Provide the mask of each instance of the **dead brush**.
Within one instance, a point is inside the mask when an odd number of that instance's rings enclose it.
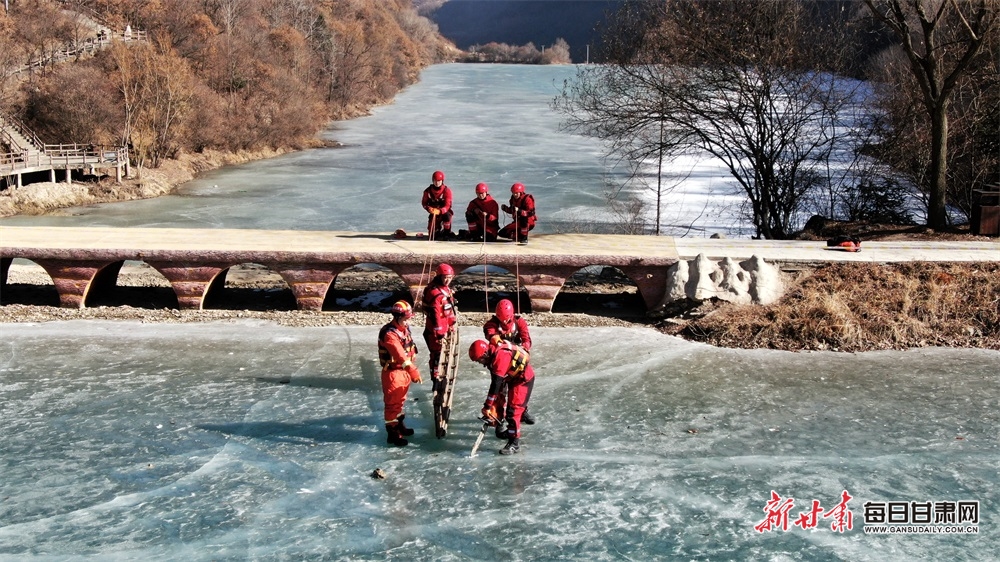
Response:
[[[802,277],[796,286],[777,302],[768,306],[744,306],[725,304],[713,313],[691,323],[681,332],[685,337],[724,346],[749,348],[804,349],[855,351],[933,346],[1000,348],[1000,264],[922,263],[895,264],[831,264]]]

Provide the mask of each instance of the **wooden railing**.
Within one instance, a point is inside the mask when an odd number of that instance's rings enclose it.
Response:
[[[117,165],[127,162],[127,150],[123,147],[110,147],[90,145],[62,144],[60,145],[44,145],[44,152],[23,151],[0,154],[0,175],[12,174],[22,170],[38,168],[50,169],[55,168],[79,168],[91,165],[101,167],[108,165]]]
[[[4,142],[13,148],[15,146],[27,150],[28,147],[21,146],[22,144],[9,133],[7,129],[12,128],[37,150],[42,150],[43,144],[33,131],[17,118],[6,114],[0,114],[0,133]]]
[[[118,32],[111,34],[100,34],[95,38],[89,38],[84,41],[69,45],[48,54],[40,59],[31,61],[10,71],[10,75],[15,75],[36,68],[56,63],[87,54],[93,54],[109,45],[115,40],[119,40],[127,42],[136,41],[147,41],[147,32],[140,30],[128,32]]]

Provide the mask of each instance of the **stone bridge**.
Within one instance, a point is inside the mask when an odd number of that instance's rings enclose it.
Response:
[[[124,228],[4,227],[0,232],[0,264],[2,268],[2,284],[6,286],[8,270],[14,257],[30,260],[45,269],[53,281],[63,307],[84,308],[89,297],[116,286],[118,274],[125,261],[141,261],[158,270],[171,284],[181,309],[201,309],[207,296],[225,283],[226,272],[233,266],[249,263],[260,264],[280,274],[291,289],[300,310],[321,310],[327,293],[340,271],[358,264],[378,264],[400,275],[416,300],[429,280],[427,272],[441,263],[449,263],[459,272],[471,266],[497,266],[517,275],[534,312],[549,312],[561,287],[572,274],[587,266],[613,266],[632,279],[648,309],[657,305],[664,295],[668,268],[679,260],[673,238],[582,234],[533,235],[530,244],[431,241],[418,238],[395,240],[390,234],[320,231]]]
[[[280,275],[289,286],[300,310],[322,310],[325,297],[340,272],[357,264],[378,264],[396,273],[409,288],[416,303],[436,264],[449,263],[459,272],[473,266],[496,266],[516,275],[533,312],[550,312],[556,297],[569,277],[586,266],[612,266],[631,278],[648,310],[656,309],[677,288],[679,270],[692,270],[681,260],[692,260],[717,289],[729,283],[729,277],[743,275],[733,268],[734,260],[765,260],[781,267],[820,264],[833,261],[876,262],[931,261],[1000,262],[1000,243],[993,241],[865,241],[861,253],[846,253],[826,246],[824,241],[788,241],[581,234],[533,234],[530,244],[454,242],[440,242],[417,238],[397,240],[387,233],[213,229],[30,227],[3,226],[0,230],[0,286],[5,287],[13,258],[27,259],[44,268],[52,279],[63,307],[84,308],[90,297],[114,288],[124,261],[141,261],[158,270],[171,284],[181,309],[201,309],[208,295],[223,287],[230,267],[250,263],[263,265]]]

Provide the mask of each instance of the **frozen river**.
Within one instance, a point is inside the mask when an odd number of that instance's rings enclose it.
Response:
[[[488,378],[467,360],[460,371],[450,436],[442,441],[430,436],[429,385],[413,387],[407,420],[418,430],[409,448],[386,447],[375,348],[377,327],[295,328],[252,322],[171,325],[78,321],[0,326],[0,560],[903,560],[987,560],[1000,550],[1000,352],[940,349],[854,354],[724,350],[682,341],[645,328],[537,329],[532,357],[538,376],[531,407],[539,424],[525,428],[524,453],[510,459],[495,454],[502,442],[490,436],[478,457],[469,458]],[[208,173],[171,197],[76,209],[55,216],[5,218],[0,225],[29,224],[359,230],[420,229],[419,194],[434,169],[444,169],[460,203],[472,198],[473,185],[486,180],[501,200],[510,184],[521,180],[538,196],[541,232],[612,227],[600,190],[611,174],[593,140],[561,132],[548,104],[573,68],[446,65],[431,68],[393,104],[329,132],[345,148],[308,151]],[[742,232],[720,174],[701,168],[667,206],[674,219],[699,235]],[[866,519],[877,522],[880,508],[891,528],[865,531]],[[377,467],[387,474],[383,481],[369,477]],[[463,342],[478,335],[466,328]]]
[[[647,329],[538,329],[533,359],[539,377],[530,406],[539,422],[525,429],[523,454],[509,459],[495,454],[502,442],[490,436],[476,458],[469,457],[488,380],[479,366],[465,360],[460,371],[451,432],[445,440],[433,439],[428,385],[414,386],[406,412],[417,432],[408,448],[387,448],[381,424],[381,396],[375,361],[376,327],[285,328],[262,324],[166,325],[81,321],[40,325],[5,325],[0,373],[0,470],[0,559],[202,560],[655,560],[986,560],[1000,547],[997,518],[1000,462],[1000,353],[939,349],[853,354],[722,350],[678,340]],[[867,503],[943,505],[976,502],[978,534],[865,534]],[[817,500],[822,510],[833,511],[847,491],[851,530],[835,512],[810,524],[794,521]],[[786,511],[788,530],[765,512],[772,490],[795,505]],[[378,467],[387,474],[382,481],[369,476]],[[772,530],[754,530],[771,520]],[[463,342],[477,336],[467,328]]]
[[[391,105],[376,108],[371,116],[339,123],[324,136],[345,144],[340,148],[309,150],[202,174],[175,194],[150,200],[69,209],[47,217],[15,217],[0,219],[0,225],[146,226],[153,227],[232,228],[390,232],[398,228],[419,232],[426,227],[426,215],[420,207],[421,192],[429,184],[433,170],[443,170],[455,196],[457,228],[465,228],[464,211],[478,182],[486,182],[499,203],[507,201],[511,184],[522,181],[537,199],[539,220],[536,232],[614,231],[621,222],[609,209],[605,197],[606,183],[619,184],[625,172],[605,160],[598,140],[559,130],[563,117],[549,107],[565,81],[576,76],[574,66],[488,65],[448,64],[433,66],[423,72],[421,82],[401,93]],[[675,188],[663,209],[664,233],[704,236],[718,231],[734,236],[749,232],[747,224],[735,217],[741,202],[725,172],[710,162],[688,159],[674,161],[672,172],[688,177],[683,186]],[[634,185],[641,197],[652,199],[652,194]]]

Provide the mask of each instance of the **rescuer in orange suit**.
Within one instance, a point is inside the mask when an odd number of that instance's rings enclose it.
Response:
[[[488,184],[480,183],[475,187],[476,197],[469,204],[466,211],[466,219],[468,223],[469,236],[471,241],[483,241],[485,236],[485,241],[492,242],[496,241],[499,230],[499,205],[488,192]]]
[[[499,421],[499,415],[496,405],[497,396],[501,388],[507,386],[508,399],[504,414],[507,426],[507,443],[498,453],[505,455],[520,453],[520,431],[522,416],[528,405],[535,378],[528,352],[521,347],[506,341],[495,347],[485,340],[480,339],[473,342],[469,349],[469,358],[489,368],[491,376],[491,383],[482,411],[483,419]]]
[[[422,379],[414,361],[418,351],[412,337],[408,321],[413,315],[413,310],[410,304],[404,301],[397,301],[390,310],[394,319],[380,329],[378,343],[378,356],[382,368],[381,379],[384,402],[384,415],[385,427],[388,434],[387,443],[397,446],[406,446],[409,442],[403,437],[413,435],[414,431],[404,425],[405,414],[403,408],[411,382],[421,383]]]
[[[509,342],[519,346],[530,353],[532,342],[527,322],[519,315],[515,314],[513,303],[507,299],[503,299],[496,305],[495,314],[483,325],[483,331],[486,338],[491,345],[498,346],[504,342]],[[506,403],[506,391],[502,387],[497,394],[497,398],[495,404],[498,412],[503,411]],[[498,438],[506,438],[506,429],[502,420],[495,428],[495,433]],[[532,425],[536,422],[526,409],[522,414],[521,421],[527,425]]]
[[[537,221],[535,210],[535,202],[533,196],[525,192],[525,186],[521,183],[514,183],[511,187],[511,197],[509,203],[500,207],[504,212],[512,215],[512,222],[501,229],[498,235],[501,237],[511,239],[517,242],[527,243],[528,237],[528,232],[534,228]]]
[[[452,190],[444,184],[444,173],[436,170],[432,175],[432,183],[423,191],[422,200],[422,206],[428,213],[428,237],[433,240],[446,240],[453,237],[452,229],[452,218],[454,214],[452,207]]]
[[[454,270],[450,265],[442,263],[436,268],[436,275],[424,289],[422,302],[425,316],[425,328],[423,335],[429,351],[429,367],[435,388],[440,384],[441,376],[439,369],[440,357],[443,341],[449,330],[457,321],[456,303],[450,284],[454,277]]]

